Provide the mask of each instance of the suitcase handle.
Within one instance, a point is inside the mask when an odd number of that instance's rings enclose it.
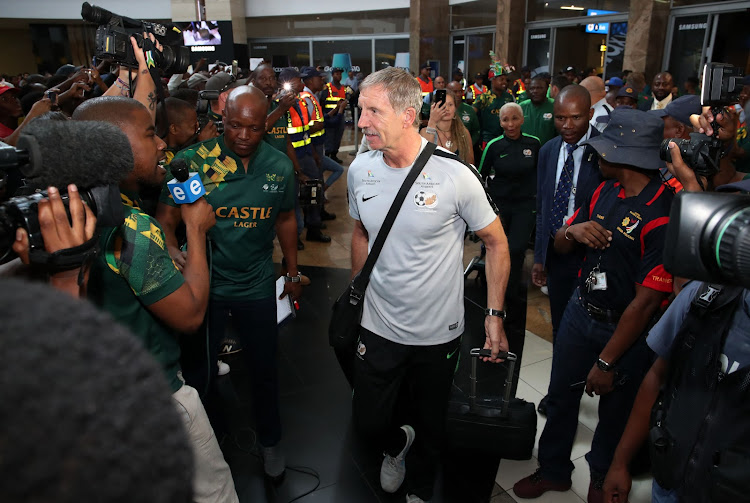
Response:
[[[483,349],[478,347],[470,350],[470,357],[491,357],[491,349]],[[510,352],[500,351],[497,356],[497,358],[506,360],[511,361],[517,361],[517,354]]]
[[[508,370],[504,387],[504,394],[501,407],[501,417],[507,417],[509,404],[511,399],[512,383],[517,357],[515,353],[502,351],[498,353],[498,358],[504,359],[508,364]],[[483,349],[479,347],[470,349],[470,355],[472,358],[472,365],[470,379],[471,385],[471,389],[469,397],[470,401],[470,410],[473,412],[478,412],[478,407],[476,403],[477,389],[476,391],[477,377],[477,363],[478,357],[491,357],[491,349]]]

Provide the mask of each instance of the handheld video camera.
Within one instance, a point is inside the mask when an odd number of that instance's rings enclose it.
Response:
[[[668,163],[672,161],[668,146],[670,142],[674,142],[680,150],[682,157],[686,164],[694,170],[697,175],[711,177],[719,171],[719,162],[722,156],[722,145],[718,138],[718,125],[715,121],[712,125],[714,132],[713,136],[697,133],[690,133],[690,140],[675,138],[664,139],[660,148],[660,158]],[[701,105],[711,107],[714,117],[727,106],[736,102],[742,89],[742,69],[725,64],[718,63],[705,64],[701,97]]]
[[[163,46],[163,52],[152,51],[155,64],[167,74],[184,73],[190,64],[190,53],[187,47],[181,45],[182,41],[181,30],[172,24],[166,25],[133,19],[118,15],[99,7],[83,2],[80,16],[85,20],[99,25],[96,32],[96,50],[95,57],[99,59],[110,59],[119,64],[136,69],[138,65],[130,40],[130,36],[135,36],[138,41],[139,47],[143,47],[143,33],[152,33]]]
[[[196,112],[198,117],[199,131],[201,131],[207,125],[209,121],[213,121],[219,134],[223,134],[224,130],[223,120],[222,116],[212,111],[210,102],[218,99],[221,91],[211,90],[205,90],[199,92],[199,99],[196,106]]]
[[[674,275],[694,279],[750,288],[750,196],[738,194],[704,193],[687,193],[683,191],[675,199],[671,209],[665,244],[664,267]],[[701,101],[703,105],[711,107],[714,116],[738,100],[742,77],[742,71],[729,65],[713,63],[705,66]],[[716,133],[712,137],[692,132],[690,140],[666,139],[677,143],[687,164],[699,174],[704,167],[718,171],[718,162],[721,156],[721,144],[716,136],[719,126],[715,122],[711,125]]]

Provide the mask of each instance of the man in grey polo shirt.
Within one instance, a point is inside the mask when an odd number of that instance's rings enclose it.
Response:
[[[496,213],[480,182],[475,170],[444,149],[435,151],[407,195],[374,268],[367,288],[355,367],[353,409],[354,423],[360,433],[386,454],[381,469],[381,485],[386,492],[397,492],[406,475],[404,457],[414,442],[414,461],[408,482],[407,502],[430,500],[444,431],[445,413],[464,324],[462,259],[464,231],[467,225],[483,240],[487,249],[486,269],[488,289],[485,348],[492,349],[492,357],[485,360],[499,363],[498,352],[509,350],[503,326],[503,305],[509,270],[508,243]],[[362,110],[359,122],[371,150],[357,156],[349,168],[348,183],[350,214],[355,221],[352,239],[352,276],[361,270],[395,196],[426,142],[417,132],[421,95],[420,85],[407,73],[392,67],[369,75],[360,86],[359,106]]]

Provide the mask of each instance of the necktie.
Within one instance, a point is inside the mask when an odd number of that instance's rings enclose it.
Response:
[[[549,224],[551,231],[551,235],[554,236],[558,229],[562,226],[563,218],[567,215],[568,211],[569,200],[573,185],[574,163],[573,152],[579,145],[566,144],[567,154],[554,196],[552,210],[550,215]]]

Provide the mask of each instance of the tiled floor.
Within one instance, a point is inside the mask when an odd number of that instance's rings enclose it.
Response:
[[[511,487],[520,479],[534,472],[537,467],[537,457],[538,440],[543,430],[546,421],[544,417],[538,414],[537,439],[531,460],[523,461],[501,460],[495,481],[515,501],[530,501],[542,503],[579,503],[586,500],[590,480],[588,466],[584,457],[589,450],[598,418],[597,411],[599,397],[590,397],[584,393],[581,403],[578,428],[571,458],[574,462],[575,468],[572,478],[573,484],[571,490],[564,493],[558,492],[548,493],[535,500],[524,500],[516,496]],[[516,396],[537,404],[546,393],[549,382],[552,358],[552,344],[527,330],[523,355],[523,359]],[[631,503],[646,503],[651,501],[651,477],[640,477],[633,480],[633,488],[628,498]]]
[[[222,382],[230,425],[222,446],[233,473],[241,502],[338,502],[347,503],[404,501],[403,490],[389,496],[379,488],[378,473],[381,456],[361,446],[351,429],[350,410],[351,394],[328,344],[326,332],[330,305],[348,281],[350,265],[350,245],[352,221],[346,208],[346,173],[327,193],[327,211],[337,213],[337,219],[328,222],[325,232],[333,238],[330,244],[305,242],[306,248],[298,254],[299,268],[313,280],[300,301],[302,307],[296,320],[282,328],[280,338],[281,405],[285,447],[288,465],[306,466],[316,470],[321,478],[317,489],[302,498],[296,498],[315,487],[316,481],[309,475],[289,470],[284,484],[275,487],[263,481],[260,461],[252,453],[253,435],[248,426],[250,410],[242,364],[237,355],[228,359],[233,371]],[[433,502],[465,503],[478,502],[504,503],[519,501],[512,491],[513,483],[536,470],[536,457],[526,461],[501,460],[473,459],[443,459],[443,470]],[[546,392],[549,381],[552,352],[548,299],[536,288],[530,286],[527,297],[526,335],[518,334],[524,344],[517,396],[537,404]],[[575,464],[572,490],[564,493],[549,493],[534,501],[560,503],[585,501],[589,482],[584,455],[589,449],[597,419],[597,400],[584,395],[579,418],[579,425],[572,457]],[[635,480],[629,501],[637,503],[650,501],[650,478]],[[481,327],[483,314],[467,302],[467,326]],[[479,252],[479,245],[466,240],[464,264]],[[353,158],[345,146],[339,154],[347,167]],[[545,418],[538,416],[537,441],[544,427]],[[277,244],[273,258],[280,263],[281,254]],[[457,492],[449,489],[457,486],[468,488]]]

